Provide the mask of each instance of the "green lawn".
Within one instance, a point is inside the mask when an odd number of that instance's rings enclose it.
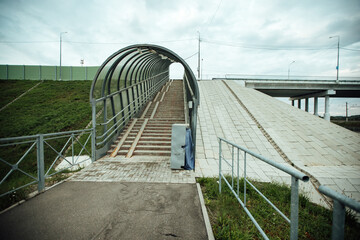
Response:
[[[38,81],[14,81],[8,81],[0,80],[0,92],[1,90],[0,99],[0,108],[1,108],[12,101],[26,91],[38,83],[40,82]]]
[[[199,178],[198,181],[201,185],[212,228],[216,239],[262,239],[261,235],[229,189],[224,182],[222,186],[222,193],[219,194],[218,178]],[[331,234],[332,212],[324,208],[310,202],[306,196],[300,195],[299,200],[300,205],[299,210],[299,239],[331,239]],[[290,225],[261,198],[259,194],[248,185],[247,188],[247,207],[267,235],[271,239],[289,239],[290,233]],[[273,183],[251,182],[287,216],[290,217],[290,200],[291,192],[289,187]],[[346,224],[345,239],[360,239],[360,224],[357,223],[353,215],[348,214],[346,218]],[[240,188],[240,198],[243,199],[243,179],[241,179],[239,184]]]
[[[48,133],[62,131],[81,129],[85,127],[87,123],[91,120],[91,107],[89,101],[89,97],[91,81],[45,81],[21,98],[13,103],[7,108],[0,112],[0,138],[14,136],[31,135],[41,133]],[[10,81],[0,81],[1,100],[0,105],[5,105],[11,98],[21,94],[24,90],[24,85],[29,88],[39,81],[13,81],[17,83],[9,83]]]

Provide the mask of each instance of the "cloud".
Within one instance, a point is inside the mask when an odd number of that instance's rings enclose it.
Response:
[[[287,74],[288,65],[292,60],[297,62],[291,66],[293,74],[302,75],[334,75],[334,69],[336,65],[337,43],[335,39],[328,39],[333,35],[341,35],[341,47],[360,48],[360,2],[356,0],[311,1],[307,0],[295,2],[289,1],[255,1],[217,0],[207,1],[147,0],[131,1],[119,0],[101,1],[97,0],[69,1],[41,0],[19,1],[2,0],[0,6],[0,64],[42,64],[53,65],[59,63],[59,32],[68,31],[63,37],[63,65],[80,65],[80,59],[84,57],[86,65],[100,65],[110,54],[127,45],[139,43],[155,43],[169,48],[185,59],[198,51],[197,30],[202,34],[201,50],[204,68],[203,73],[209,77],[234,73],[259,74]],[[359,65],[360,59],[359,52],[341,49],[341,76],[356,76],[360,74]],[[187,59],[187,61],[196,74],[197,56]],[[310,47],[314,50],[303,50]],[[288,48],[280,51],[279,48]]]

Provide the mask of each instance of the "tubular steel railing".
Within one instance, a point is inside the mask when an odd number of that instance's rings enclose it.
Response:
[[[45,189],[45,180],[50,177],[58,173],[89,160],[94,161],[91,140],[92,142],[93,129],[78,130],[62,132],[27,136],[4,138],[0,138],[0,152],[2,155],[0,158],[0,163],[2,163],[0,179],[0,183],[1,189],[7,189],[12,174],[19,172],[18,178],[25,177],[29,179],[26,183],[23,183],[19,186],[14,186],[11,190],[0,192],[1,197],[33,184],[38,184],[37,188],[39,192]],[[60,160],[64,160],[68,163],[68,167],[58,170],[54,168],[56,164]],[[12,159],[20,148],[24,152],[19,159]],[[78,161],[80,156],[84,154],[90,157]],[[53,160],[48,159],[54,157]]]
[[[348,207],[354,210],[359,213],[360,213],[360,203],[337,192],[327,187],[322,185],[323,186],[320,186],[318,190],[325,195],[333,199],[333,212],[332,233],[332,239],[335,240],[340,240],[344,239],[345,217],[345,207]]]
[[[290,225],[290,239],[293,240],[298,238],[298,224],[299,192],[299,180],[306,182],[309,180],[309,177],[298,171],[293,168],[277,163],[251,151],[222,138],[219,138],[219,191],[221,194],[221,183],[222,179],[223,179],[247,214],[264,239],[269,239],[265,233],[247,208],[246,205],[246,185],[249,184],[267,203],[287,221]],[[288,173],[292,177],[291,186],[291,214],[290,219],[283,213],[267,198],[246,178],[246,159],[247,153],[254,157],[284,172]],[[244,151],[244,170],[243,174],[244,182],[244,201],[241,200],[239,196],[239,173],[240,151]],[[223,142],[231,146],[231,163],[223,157],[222,150],[222,142]],[[222,160],[231,167],[231,185],[227,180],[222,172]],[[237,173],[235,177],[237,181],[237,188],[235,192],[234,187],[234,175],[235,147],[237,150],[237,164],[236,169]]]

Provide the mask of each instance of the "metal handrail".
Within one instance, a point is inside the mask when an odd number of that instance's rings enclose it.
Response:
[[[309,177],[293,168],[275,162],[249,150],[236,144],[224,139],[224,138],[219,137],[219,191],[221,194],[222,178],[226,184],[234,195],[264,239],[268,239],[267,235],[262,229],[250,212],[246,206],[246,185],[249,184],[263,199],[277,212],[290,224],[290,239],[294,240],[298,238],[298,220],[299,198],[299,185],[299,180],[305,182],[309,181]],[[291,214],[290,219],[283,213],[250,182],[246,177],[246,159],[247,153],[258,159],[278,169],[291,175]],[[239,196],[239,172],[240,150],[244,152],[244,197],[243,202]],[[222,142],[231,145],[231,154],[232,156],[231,163],[222,156]],[[231,168],[231,185],[227,180],[222,172],[222,160],[226,162]],[[235,147],[237,150],[237,176],[235,176],[237,179],[237,188],[235,193],[234,186],[234,175]]]
[[[318,189],[320,192],[333,199],[334,203],[333,204],[333,211],[332,234],[332,239],[335,240],[340,240],[344,239],[345,219],[345,207],[348,207],[354,210],[359,213],[360,213],[360,203],[337,192],[325,186],[321,185]]]
[[[129,112],[128,116],[122,122],[118,121],[116,125],[115,124],[113,125],[106,131],[100,136],[96,137],[96,139],[104,139],[100,142],[97,142],[96,145],[99,146],[103,144],[109,140],[113,135],[122,125],[127,120],[134,116],[142,106],[138,106],[137,109],[133,109],[133,110]],[[164,79],[166,79],[166,77],[162,78],[162,79],[149,89],[150,94],[147,96],[151,96],[157,90]],[[140,95],[121,110],[122,111],[133,104],[135,102],[142,96],[146,94],[144,91],[141,95]],[[149,100],[149,97],[146,97],[146,100]],[[111,119],[113,120],[115,116],[114,115]],[[103,123],[102,123],[101,125],[107,125]],[[106,121],[109,122],[110,122],[110,120]]]
[[[0,157],[0,161],[7,165],[11,168],[0,181],[0,185],[5,184],[8,178],[14,171],[18,171],[32,179],[32,181],[9,191],[0,194],[0,198],[30,185],[37,183],[39,192],[45,189],[45,180],[53,175],[63,171],[90,159],[93,161],[95,160],[90,152],[94,152],[93,145],[91,143],[91,151],[88,150],[86,146],[90,139],[93,140],[92,136],[94,133],[93,129],[81,129],[83,130],[66,131],[62,132],[41,134],[26,136],[5,138],[1,138],[0,141],[0,147],[4,147],[14,145],[19,145],[27,143],[32,143],[31,146],[26,149],[24,154],[13,164]],[[26,172],[19,167],[20,164],[33,149],[36,149],[37,167],[36,172],[36,176],[32,176],[33,172]],[[71,147],[72,164],[69,162],[70,166],[66,168],[50,173],[59,158],[65,159],[65,149]],[[57,154],[56,158],[51,162],[49,168],[45,170],[45,161],[44,143],[53,151]],[[49,142],[51,140],[58,139],[61,138],[68,138],[60,151],[56,150]],[[78,158],[85,150],[91,157],[80,162],[74,161],[74,157]],[[77,137],[81,136],[84,132],[89,134],[89,135],[83,145]],[[81,147],[80,153],[75,156],[74,143],[78,143]]]

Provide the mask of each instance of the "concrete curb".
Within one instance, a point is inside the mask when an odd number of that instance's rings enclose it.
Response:
[[[201,205],[201,207],[205,224],[206,229],[208,237],[209,240],[215,240],[212,229],[209,218],[205,204],[204,199],[203,197],[201,188],[199,183],[196,183],[198,192]]]

